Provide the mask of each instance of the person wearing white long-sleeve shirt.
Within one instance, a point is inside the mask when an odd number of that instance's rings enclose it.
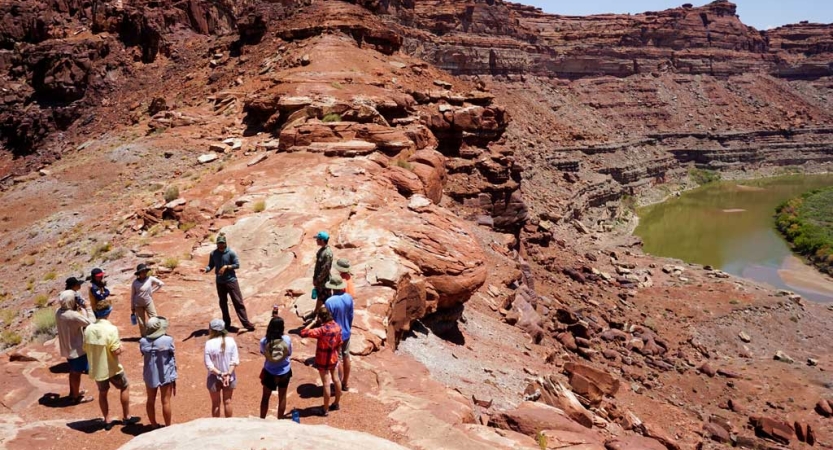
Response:
[[[163,282],[157,278],[149,275],[150,269],[146,264],[139,264],[135,273],[136,278],[133,282],[131,288],[131,312],[135,315],[140,331],[141,337],[146,337],[146,329],[145,325],[148,320],[153,317],[157,317],[157,312],[151,295],[164,286]]]
[[[233,412],[231,402],[236,383],[235,369],[240,363],[237,345],[233,338],[229,337],[222,319],[212,319],[209,325],[209,338],[206,342],[204,356],[205,365],[208,371],[207,384],[211,399],[213,417],[220,417],[220,407],[221,397],[225,417],[232,417]]]

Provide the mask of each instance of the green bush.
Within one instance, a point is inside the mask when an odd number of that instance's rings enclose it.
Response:
[[[259,200],[253,204],[253,211],[256,213],[260,213],[266,209],[266,204],[264,200]]]
[[[413,164],[405,160],[399,159],[394,160],[394,165],[398,167],[403,168],[407,170],[411,170],[412,171],[414,167]]]
[[[327,123],[338,122],[342,122],[342,116],[336,113],[332,113],[325,115],[322,119],[323,122]]]
[[[833,257],[833,187],[808,192],[799,197],[784,202],[777,209],[775,220],[776,227],[792,245],[794,250],[801,255],[805,256],[824,272],[830,272],[832,268]]]
[[[51,271],[46,274],[45,275],[43,279],[45,281],[51,281],[56,279],[57,275],[55,271]]]
[[[50,309],[40,309],[33,315],[32,320],[35,327],[35,335],[45,335],[53,337],[57,334],[57,330],[55,312]]]
[[[700,169],[690,169],[689,174],[692,180],[699,185],[704,185],[719,181],[721,180],[721,176],[718,172],[710,170]]]

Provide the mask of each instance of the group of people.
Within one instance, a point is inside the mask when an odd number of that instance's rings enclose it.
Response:
[[[61,356],[67,359],[69,367],[69,399],[74,405],[95,400],[80,388],[82,374],[87,373],[96,383],[105,429],[109,430],[117,423],[128,425],[138,423],[140,419],[130,415],[129,382],[119,358],[123,351],[118,328],[108,320],[113,311],[104,271],[95,267],[88,278],[90,284],[87,300],[80,294],[84,280],[73,277],[66,279],[66,289],[60,293],[56,319]],[[328,233],[321,231],[315,237],[319,247],[314,268],[312,297],[316,299],[316,306],[299,335],[317,339],[314,362],[323,385],[323,406],[318,413],[323,416],[340,408],[342,391],[347,391],[351,368],[349,349],[353,317],[355,290],[349,261],[341,258],[334,263]],[[210,320],[204,352],[204,361],[207,371],[206,387],[210,393],[212,417],[233,416],[232,399],[237,383],[236,369],[240,364],[237,342],[229,334],[232,325],[227,302],[230,296],[241,325],[250,332],[256,328],[249,320],[236,275],[240,266],[238,255],[227,247],[227,237],[221,234],[216,240],[217,248],[211,252],[205,273],[214,271],[222,318]],[[176,393],[177,370],[174,339],[167,334],[169,320],[157,314],[152,295],[165,284],[151,275],[149,266],[139,264],[131,288],[131,320],[140,330],[139,349],[144,359],[143,378],[147,393],[146,411],[151,428],[161,427],[156,415],[156,397],[160,396],[164,426],[170,425],[172,418],[171,400]],[[267,417],[272,393],[278,390],[277,418],[286,418],[286,397],[292,374],[291,362],[292,342],[276,304],[260,346],[264,361],[260,376],[262,391],[260,418]],[[112,386],[120,392],[122,418],[118,421],[111,420],[107,393]],[[331,382],[335,399],[331,404]]]

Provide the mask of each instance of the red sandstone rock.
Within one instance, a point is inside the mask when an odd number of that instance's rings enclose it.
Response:
[[[714,423],[708,423],[703,426],[704,435],[709,438],[717,442],[724,443],[729,442],[731,437],[728,431]]]
[[[570,383],[574,391],[580,395],[587,397],[593,403],[599,403],[604,395],[614,396],[618,391],[620,382],[609,373],[584,364],[576,363],[567,363],[564,367],[565,372],[569,375]]]
[[[790,424],[767,417],[750,417],[749,421],[755,428],[756,435],[774,440],[785,445],[788,445],[791,439],[795,438],[795,432]]]
[[[705,362],[699,369],[700,372],[712,378],[716,376],[717,372],[708,362]]]
[[[533,437],[543,430],[564,431],[585,435],[594,436],[596,435],[580,424],[566,417],[562,411],[545,404],[529,402],[525,402],[513,410],[496,413],[491,417],[490,426],[515,431]]]
[[[829,417],[833,416],[833,409],[827,399],[820,399],[816,405],[815,410],[821,415],[825,417]]]
[[[616,438],[610,440],[605,443],[605,448],[608,450],[667,450],[665,446],[657,440],[640,436],[628,436],[630,437]]]

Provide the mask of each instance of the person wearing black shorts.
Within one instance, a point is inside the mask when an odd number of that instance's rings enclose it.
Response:
[[[266,336],[260,340],[260,351],[265,357],[264,365],[260,377],[263,388],[262,393],[260,412],[260,417],[265,419],[268,413],[270,397],[274,391],[278,390],[279,398],[277,416],[280,420],[285,418],[287,391],[292,375],[290,356],[292,352],[292,346],[290,337],[284,334],[285,328],[284,320],[279,317],[272,317],[267,328]]]

